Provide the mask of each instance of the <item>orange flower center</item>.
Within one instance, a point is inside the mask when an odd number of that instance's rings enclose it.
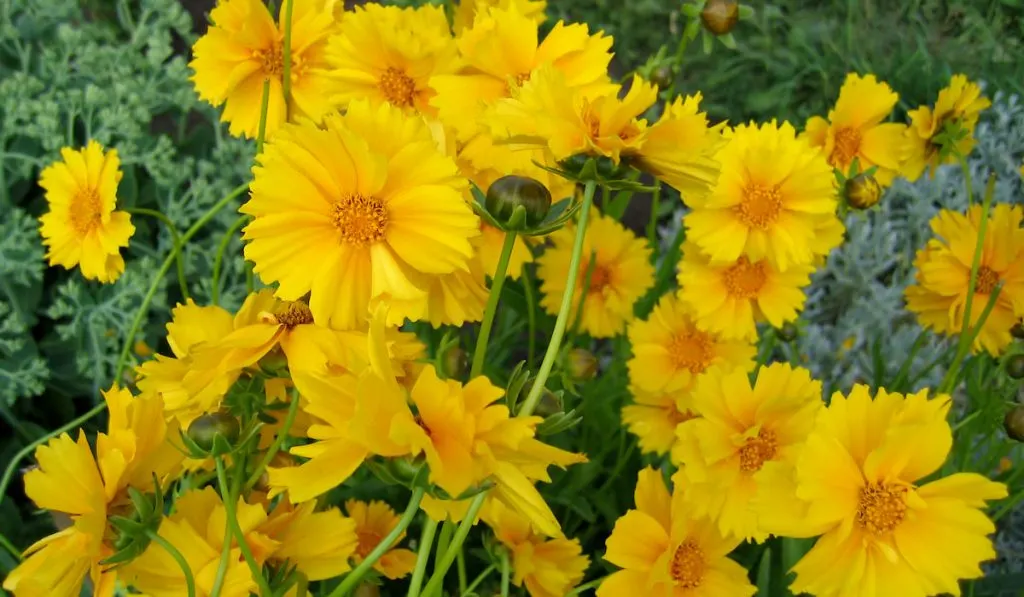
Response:
[[[907,509],[906,502],[907,487],[899,485],[880,482],[869,483],[860,489],[856,517],[857,523],[863,528],[875,535],[883,534],[893,530],[903,521]]]
[[[283,47],[278,43],[267,49],[261,49],[253,51],[253,58],[257,60],[261,63],[261,71],[264,77],[268,79],[281,77],[283,70]]]
[[[838,130],[835,134],[834,142],[835,144],[829,159],[831,164],[836,166],[849,164],[858,153],[860,149],[862,138],[861,132],[855,128],[847,127]]]
[[[747,227],[765,230],[776,221],[782,210],[782,201],[778,186],[767,187],[753,182],[744,189],[742,202],[734,208],[737,216]]]
[[[519,89],[524,83],[530,79],[532,73],[528,72],[526,73],[521,73],[508,78],[506,82],[506,95],[511,96],[515,90]]]
[[[402,70],[394,67],[390,67],[382,73],[379,82],[379,87],[382,93],[389,102],[396,106],[404,108],[409,108],[413,106],[416,89],[415,81]]]
[[[588,290],[588,294],[599,294],[611,283],[612,277],[610,270],[606,267],[600,264],[594,264],[592,271],[590,273],[590,282]],[[582,275],[585,276],[587,271],[591,266],[587,263],[586,266],[581,268]]]
[[[331,219],[336,228],[340,231],[343,241],[360,247],[375,243],[384,238],[388,222],[388,213],[384,202],[375,197],[354,193],[344,196],[333,204],[331,211]]]
[[[751,263],[746,256],[741,256],[735,264],[726,269],[723,275],[723,282],[729,294],[734,298],[749,299],[756,297],[762,289],[767,280],[767,274],[765,270],[764,262]]]
[[[762,428],[756,437],[748,438],[745,443],[740,449],[740,467],[743,472],[754,472],[760,470],[765,462],[772,459],[776,454],[778,447],[776,435],[772,431]]]
[[[356,531],[358,542],[356,550],[357,555],[361,558],[365,558],[382,540],[384,536],[370,529],[360,529]]]
[[[677,369],[687,369],[695,375],[701,373],[708,368],[713,358],[713,341],[709,334],[697,330],[690,332],[683,332],[672,336],[668,349],[672,361]]]
[[[600,117],[598,111],[595,106],[589,103],[585,103],[582,110],[581,116],[583,123],[587,129],[590,138],[595,139],[600,137]]]
[[[84,236],[100,225],[102,218],[101,213],[102,209],[100,199],[96,189],[80,189],[70,204],[70,221],[72,229],[80,236]]]
[[[978,293],[987,295],[992,293],[999,282],[999,277],[997,273],[987,266],[984,265],[979,267],[976,283],[976,292]]]
[[[670,566],[670,573],[677,587],[685,589],[693,589],[701,586],[706,569],[705,554],[693,539],[687,539],[676,548]]]
[[[290,301],[281,306],[274,315],[278,323],[290,329],[300,325],[313,323],[314,319],[311,310],[305,302],[299,301]]]

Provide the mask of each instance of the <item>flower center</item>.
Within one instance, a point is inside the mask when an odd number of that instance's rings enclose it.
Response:
[[[883,534],[893,530],[903,521],[906,511],[906,499],[907,487],[879,482],[868,484],[860,489],[856,518],[859,525],[875,535]]]
[[[383,539],[382,535],[371,530],[357,530],[358,545],[356,551],[360,558],[366,558],[369,554]]]
[[[764,230],[776,221],[782,209],[781,195],[777,186],[768,187],[753,183],[744,189],[742,202],[735,207],[737,217],[748,227]]]
[[[829,159],[830,163],[836,166],[849,164],[859,151],[861,143],[861,135],[860,131],[854,128],[847,127],[839,130],[835,133],[834,147]]]
[[[778,447],[776,436],[772,431],[762,428],[756,437],[748,438],[745,443],[740,449],[740,467],[743,472],[754,472],[760,470],[765,461],[771,460],[776,454]]]
[[[723,275],[724,284],[729,294],[735,298],[750,299],[757,296],[766,282],[767,276],[763,260],[752,264],[746,256],[741,256],[735,264],[726,269]]]
[[[706,560],[702,549],[691,539],[687,539],[676,548],[670,566],[670,573],[675,582],[676,586],[685,589],[691,589],[699,587],[702,583],[706,568]]]
[[[390,67],[380,76],[379,88],[387,100],[393,105],[404,108],[408,108],[414,106],[414,98],[416,91],[415,81],[402,70],[394,67]]]
[[[271,47],[266,49],[261,49],[253,51],[253,58],[261,62],[261,72],[265,78],[280,78],[283,72],[283,50],[281,44],[276,44]]]
[[[388,213],[384,202],[375,197],[355,193],[344,196],[333,204],[331,211],[331,219],[336,228],[340,231],[343,241],[360,247],[375,243],[384,238],[388,222]]]
[[[987,266],[984,265],[979,267],[976,283],[976,292],[982,294],[991,294],[994,290],[999,281],[999,277],[997,273]]]
[[[611,283],[612,276],[610,270],[606,267],[600,264],[594,264],[592,271],[590,273],[590,282],[588,290],[588,294],[599,294],[603,292],[604,288]],[[591,264],[587,264],[586,267],[581,268],[582,275],[586,277],[586,273]]]
[[[694,375],[701,373],[708,368],[713,358],[713,345],[711,337],[706,333],[699,331],[678,333],[672,337],[668,348],[671,360],[677,369],[687,369]]]
[[[299,301],[290,301],[281,306],[274,315],[278,323],[290,329],[300,325],[313,323],[314,319],[311,310],[305,302]]]
[[[512,96],[514,91],[518,89],[531,78],[532,73],[528,72],[526,73],[521,73],[508,78],[506,82],[506,96]]]
[[[81,189],[76,195],[70,205],[70,219],[73,230],[80,236],[86,235],[101,224],[101,203],[97,191],[93,189]]]

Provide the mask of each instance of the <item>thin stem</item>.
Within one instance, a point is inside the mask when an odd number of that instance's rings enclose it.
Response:
[[[282,428],[278,430],[272,443],[265,453],[255,469],[248,478],[244,486],[246,490],[254,486],[259,479],[263,472],[279,451],[284,442],[297,415],[300,400],[297,392],[292,392],[291,402],[284,422]]]
[[[365,575],[372,567],[392,546],[410,525],[418,510],[425,493],[425,489],[417,487],[413,492],[406,509],[398,523],[389,533],[353,571],[349,573],[335,589],[327,597],[344,597],[354,590]]]
[[[997,521],[1011,511],[1019,503],[1024,500],[1024,491],[1023,489],[1006,500],[1006,502],[999,510],[995,512],[991,518],[993,522]]]
[[[166,551],[176,562],[181,569],[185,579],[188,597],[195,597],[195,584],[192,572],[188,563],[178,549],[151,529],[146,529],[146,534],[148,538]]]
[[[510,563],[507,549],[501,549],[501,597],[508,597],[510,588]]]
[[[584,584],[567,593],[566,597],[574,597],[581,594],[585,591],[598,587],[611,575],[607,575]]]
[[[226,578],[227,571],[229,564],[232,539],[230,524],[226,516],[224,534],[220,558],[211,594],[212,597],[219,597]],[[238,474],[233,478],[234,483],[230,489],[229,493],[221,496],[223,501],[231,500],[233,504],[240,494],[242,474]],[[213,476],[217,477],[218,473],[215,471]],[[238,467],[243,470],[245,467]]]
[[[447,550],[454,532],[457,527],[450,519],[446,519],[442,527],[437,546],[434,569],[435,572],[440,561],[442,556]]]
[[[521,280],[523,284],[525,300],[526,300],[529,338],[528,339],[528,349],[527,368],[532,369],[536,351],[536,299],[534,293],[532,282],[525,267],[524,267],[521,274]]]
[[[241,215],[224,234],[218,248],[213,266],[212,285],[212,301],[214,305],[219,305],[220,289],[220,274],[224,255],[230,242],[239,229],[249,221],[250,216],[246,215]]]
[[[421,535],[420,543],[417,554],[417,558],[408,593],[408,597],[419,597],[426,570],[427,564],[429,559],[435,533],[436,533],[438,522],[428,517],[423,527]]]
[[[230,531],[234,536],[244,559],[249,567],[251,574],[259,589],[259,594],[263,597],[271,597],[273,593],[263,576],[262,568],[256,561],[239,525],[236,514],[236,508],[237,504],[235,495],[223,496],[228,490],[228,484],[222,458],[215,456],[215,463],[217,470],[218,484],[222,494],[227,521]]]
[[[261,102],[261,111],[258,129],[258,135],[256,141],[256,154],[258,155],[262,152],[265,139],[267,119],[268,115],[270,87],[270,80],[265,78],[263,86]]]
[[[284,10],[284,28],[283,51],[283,76],[282,85],[285,104],[285,110],[286,120],[289,120],[289,112],[291,93],[291,75],[292,57],[291,53],[292,21],[293,8],[295,3],[294,0],[285,0],[286,4]]]
[[[176,261],[179,284],[182,293],[183,299],[187,301],[190,297],[187,284],[184,266],[184,262],[181,252],[183,247],[179,233],[175,225],[166,215],[159,211],[145,208],[129,208],[124,210],[132,214],[143,215],[153,217],[161,221],[166,226],[172,237],[173,246],[178,252]]]
[[[500,296],[507,274],[508,266],[516,238],[516,232],[506,232],[501,254],[493,276],[490,292],[484,313],[480,331],[475,348],[469,378],[471,379],[481,374],[486,354],[487,346]]]
[[[586,185],[572,254],[565,288],[555,325],[539,371],[528,396],[519,411],[518,416],[529,416],[536,407],[552,369],[565,331],[575,289],[594,193],[596,189],[596,181],[588,181]]]
[[[496,566],[492,564],[482,572],[466,587],[460,590],[460,595],[464,595],[473,592],[492,572],[496,570]]]
[[[440,563],[436,568],[423,593],[424,597],[430,597],[435,594],[440,595],[442,583],[447,572],[450,568],[476,520],[478,514],[487,496],[487,492],[485,491],[476,495],[470,504],[466,513]]]
[[[657,247],[657,224],[659,213],[661,193],[661,184],[658,180],[652,195],[651,212],[646,231],[649,245],[654,249]],[[652,252],[652,256],[657,254],[656,250]]]
[[[895,391],[900,391],[899,388],[908,375],[914,359],[925,341],[928,337],[928,333],[926,329],[922,329],[915,340],[907,356],[902,363],[900,368],[895,375],[891,384],[891,389]]]
[[[2,546],[14,557],[16,561],[21,561],[22,555],[20,551],[7,537],[0,533],[0,546]]]

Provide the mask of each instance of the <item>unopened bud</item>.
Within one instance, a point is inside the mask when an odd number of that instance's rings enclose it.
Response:
[[[785,342],[791,342],[797,338],[798,334],[798,329],[796,325],[791,322],[786,322],[780,327],[776,329],[776,334],[779,339]]]
[[[882,192],[881,186],[873,176],[866,174],[860,174],[846,181],[844,191],[847,202],[850,206],[856,209],[867,209],[877,204],[881,198]]]
[[[240,435],[240,428],[238,420],[226,412],[221,411],[200,416],[189,425],[187,432],[188,437],[201,449],[208,452],[214,448],[216,438],[220,436],[230,445],[234,445]]]
[[[509,223],[517,207],[522,206],[525,211],[525,223],[527,227],[532,227],[542,222],[549,212],[552,202],[551,192],[540,182],[535,179],[521,176],[510,175],[500,178],[492,183],[487,192],[485,205],[491,216],[501,223]]]
[[[1014,379],[1020,379],[1024,378],[1024,354],[1016,354],[1009,357],[1006,361],[1005,366],[1007,375]]]
[[[725,35],[732,31],[739,19],[739,2],[736,0],[707,0],[700,14],[701,21],[707,30],[717,36]]]
[[[589,381],[595,378],[598,372],[599,365],[597,359],[590,351],[580,348],[574,348],[568,352],[566,367],[570,377],[573,381],[579,383]]]
[[[1024,442],[1024,405],[1017,405],[1007,413],[1004,419],[1004,428],[1008,436],[1012,439],[1019,442]]]
[[[658,87],[659,90],[663,91],[670,88],[674,81],[674,73],[670,66],[666,65],[662,65],[653,70],[650,75],[650,82]]]
[[[1013,337],[1017,339],[1024,339],[1024,323],[1018,321],[1011,329],[1010,332]]]
[[[469,368],[470,364],[469,356],[467,352],[458,346],[454,346],[445,353],[442,363],[445,377],[452,379],[459,379],[463,377]]]

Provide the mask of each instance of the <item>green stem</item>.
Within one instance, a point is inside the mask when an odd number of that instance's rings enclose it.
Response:
[[[768,552],[769,560],[768,597],[784,597],[787,595],[786,586],[786,576],[784,563],[783,544],[783,538],[774,538]]]
[[[22,555],[20,551],[7,537],[0,533],[0,546],[2,546],[14,557],[16,561],[21,561]]]
[[[574,597],[581,594],[585,591],[598,587],[611,575],[607,575],[589,582],[585,584],[581,585],[568,593],[565,597]]]
[[[265,139],[267,119],[268,115],[270,87],[270,80],[266,79],[264,82],[261,101],[261,112],[258,130],[258,135],[256,141],[256,154],[258,155],[262,152]]]
[[[484,313],[480,331],[475,348],[469,378],[472,379],[481,374],[486,354],[487,346],[501,293],[507,274],[508,266],[516,238],[516,232],[506,232],[501,254],[493,276],[490,292]]]
[[[1005,503],[991,518],[993,522],[997,521],[1011,511],[1018,504],[1022,501],[1024,501],[1024,490],[1022,490],[1007,499]]]
[[[524,267],[521,274],[521,280],[523,284],[525,300],[526,300],[529,338],[528,339],[528,349],[527,368],[532,369],[535,358],[536,348],[536,301],[532,281],[529,276],[526,267]]]
[[[661,188],[661,184],[658,180],[652,195],[651,212],[646,231],[649,245],[652,247],[652,258],[657,255],[657,224],[660,206]]]
[[[285,0],[287,4],[285,6],[283,50],[283,77],[282,84],[285,106],[286,121],[289,119],[291,91],[291,77],[292,55],[291,56],[292,19],[293,9],[295,2],[294,0]]]
[[[457,553],[456,558],[456,565],[459,587],[459,595],[463,595],[467,593],[466,584],[467,586],[467,576],[464,552],[461,548]]]
[[[460,591],[460,595],[471,593],[497,568],[492,564],[482,572],[466,587]]]
[[[177,549],[170,543],[151,529],[146,529],[146,534],[148,538],[166,551],[176,562],[181,569],[185,579],[188,597],[195,597],[195,584],[193,575],[189,565],[178,549]]]
[[[428,597],[441,594],[441,586],[445,576],[455,559],[476,520],[478,514],[487,496],[487,492],[485,491],[476,495],[470,504],[466,513],[440,563],[436,568],[423,593],[424,597]]]
[[[519,411],[518,416],[529,416],[536,407],[540,398],[557,356],[562,338],[565,332],[579,270],[590,212],[596,187],[596,181],[588,181],[586,185],[567,277],[566,286],[562,299],[560,308],[552,334],[539,371],[528,396]]]
[[[510,563],[507,549],[501,549],[501,583],[500,585],[502,597],[508,597],[510,588]]]
[[[427,564],[433,544],[433,539],[437,529],[438,522],[428,517],[422,530],[419,548],[418,547],[417,558],[408,593],[408,597],[419,597],[426,570]]]
[[[436,571],[438,563],[440,562],[442,556],[446,552],[451,541],[452,535],[457,527],[450,519],[446,519],[443,525],[438,541],[435,560],[434,571]]]
[[[176,261],[179,284],[182,294],[183,299],[187,301],[190,297],[187,284],[184,266],[184,261],[181,254],[183,247],[179,233],[175,225],[166,215],[159,211],[145,208],[129,208],[124,211],[132,214],[143,215],[153,217],[161,221],[166,226],[172,237],[172,241],[173,247],[178,253]]]
[[[226,518],[225,523],[223,541],[218,566],[211,591],[211,597],[220,597],[225,580],[230,561],[230,554],[232,541],[233,537],[230,526],[230,522]],[[243,475],[237,475],[233,479],[235,483],[227,493],[224,493],[225,489],[221,489],[223,502],[237,500],[237,497],[240,493],[240,487],[239,482]],[[219,478],[219,471],[215,471],[214,476]]]
[[[246,215],[241,215],[224,234],[218,247],[213,267],[212,286],[212,301],[214,305],[219,305],[220,291],[220,274],[224,255],[230,242],[239,229],[250,220],[250,216]]]
[[[236,514],[237,498],[234,494],[224,495],[228,490],[228,484],[222,458],[215,456],[215,464],[217,471],[218,484],[222,494],[227,521],[230,531],[234,536],[244,559],[249,567],[251,574],[259,589],[259,594],[263,597],[270,597],[273,593],[263,576],[262,568],[256,561],[239,525]],[[240,470],[237,478],[241,478]]]
[[[282,428],[278,430],[272,443],[256,467],[247,480],[244,487],[247,490],[254,486],[263,472],[279,451],[284,442],[297,415],[300,400],[297,392],[292,392],[291,402]]]
[[[922,329],[913,344],[907,356],[902,363],[900,368],[895,375],[889,387],[894,391],[899,391],[908,375],[914,359],[928,337],[928,330]]]
[[[411,523],[417,512],[425,493],[425,489],[417,487],[413,492],[408,505],[399,522],[389,533],[353,571],[349,573],[335,589],[327,597],[344,597],[354,590],[365,575],[372,567],[394,544]]]

